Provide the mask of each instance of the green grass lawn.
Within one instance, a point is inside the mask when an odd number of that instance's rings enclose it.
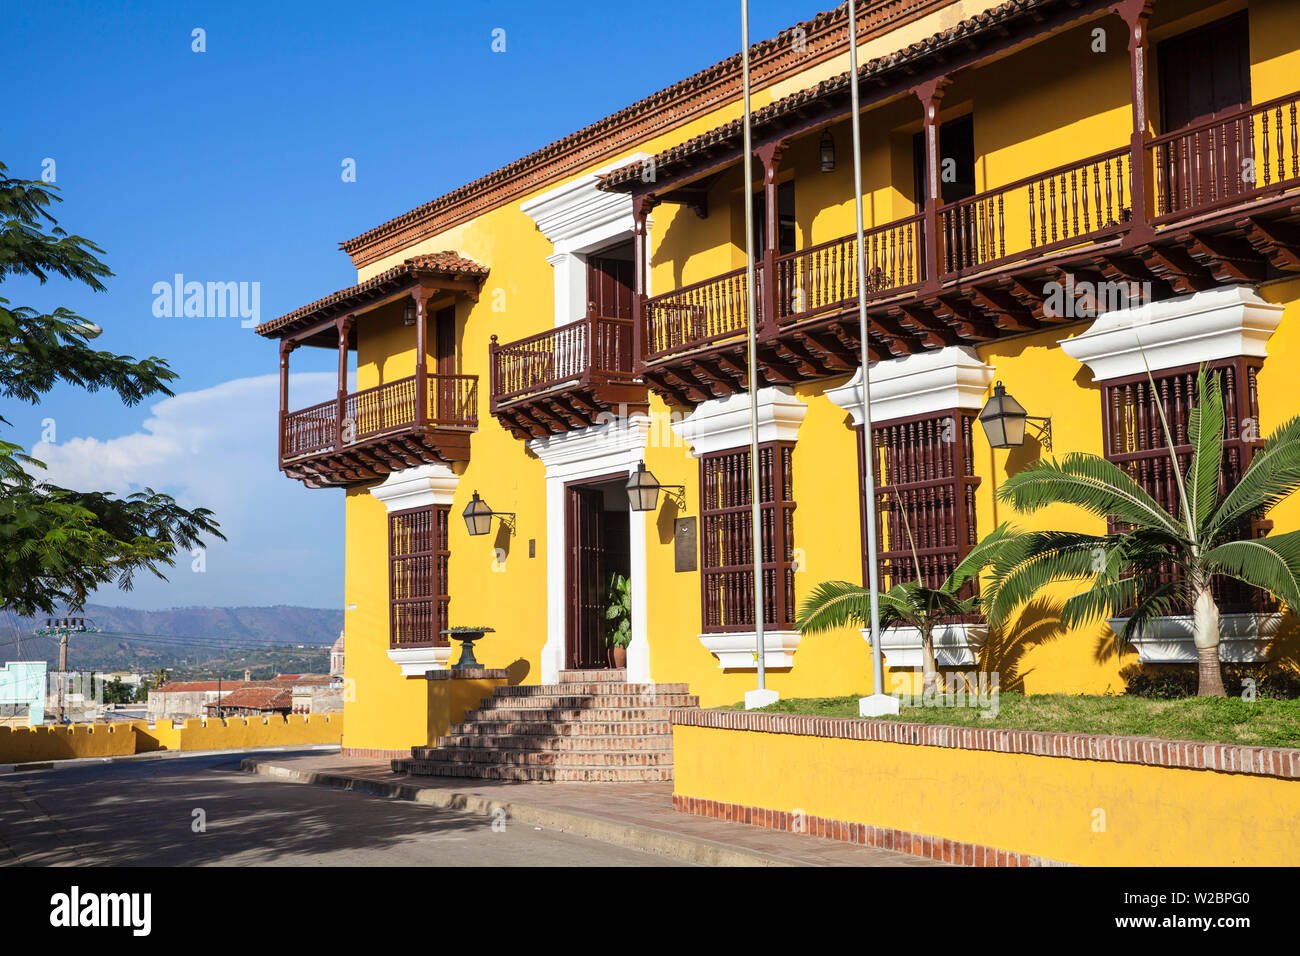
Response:
[[[972,706],[954,707],[904,705],[899,716],[881,719],[975,727],[1140,736],[1264,746],[1300,747],[1300,700],[1257,700],[1198,698],[1167,700],[1125,696],[1024,695],[1019,693],[1000,693],[996,717],[981,717],[982,710]],[[858,717],[858,697],[843,697],[781,700],[761,711],[835,717]],[[723,709],[741,710],[744,704],[735,704]]]

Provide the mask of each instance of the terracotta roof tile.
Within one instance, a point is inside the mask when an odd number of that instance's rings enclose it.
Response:
[[[292,705],[292,692],[290,688],[267,686],[256,686],[244,685],[223,697],[219,703],[205,705],[209,708],[220,709],[240,708],[262,710],[289,709]]]
[[[389,294],[397,287],[420,277],[467,278],[481,282],[488,274],[488,268],[454,251],[443,251],[435,253],[414,256],[368,280],[338,291],[260,325],[254,330],[260,335],[272,337],[309,325],[319,320],[339,315]]]
[[[1059,0],[1007,0],[1001,4],[961,21],[953,26],[885,56],[873,59],[859,66],[859,81],[883,77],[892,72],[907,69],[915,62],[987,31],[995,30],[1007,21],[1039,8],[1056,5]],[[783,98],[751,113],[752,132],[758,134],[820,101],[849,95],[851,72],[847,71]],[[690,166],[692,160],[720,149],[740,147],[743,139],[743,120],[738,118],[708,131],[651,157],[658,176]],[[626,191],[640,180],[644,160],[640,160],[614,170],[602,177],[599,188],[608,191]]]

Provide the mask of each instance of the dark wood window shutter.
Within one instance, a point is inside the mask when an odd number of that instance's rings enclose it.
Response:
[[[752,527],[750,485],[750,452],[747,448],[708,454],[701,458],[701,550],[703,629],[705,633],[742,632],[754,629]],[[792,464],[793,442],[773,442],[759,446],[761,546],[766,627],[792,629],[794,620],[793,513]]]
[[[448,527],[449,506],[437,505],[394,512],[389,515],[390,647],[447,646],[448,640],[439,633],[447,628],[448,588]]]
[[[1179,499],[1158,406],[1163,408],[1173,439],[1179,466],[1185,475],[1193,453],[1187,435],[1188,414],[1193,406],[1197,365],[1153,372],[1154,388],[1146,373],[1102,382],[1104,407],[1103,438],[1107,459],[1120,466],[1163,507],[1176,516],[1180,514]],[[1206,364],[1211,371],[1218,372],[1224,399],[1225,423],[1224,453],[1220,474],[1220,490],[1225,493],[1240,480],[1260,439],[1256,378],[1263,361],[1257,358],[1235,358]],[[1267,599],[1257,590],[1230,580],[1220,580],[1213,588],[1222,612],[1244,612],[1263,609]],[[1273,523],[1259,518],[1249,523],[1252,536],[1264,536]],[[1123,526],[1112,520],[1108,526],[1113,533]]]
[[[909,527],[926,585],[937,588],[977,542],[975,491],[980,482],[973,470],[972,432],[978,412],[953,409],[873,425],[877,539],[880,547],[880,589],[917,578],[908,533]],[[863,561],[863,584],[867,583],[865,509],[860,509]],[[861,463],[862,428],[857,428],[859,488],[864,491]]]

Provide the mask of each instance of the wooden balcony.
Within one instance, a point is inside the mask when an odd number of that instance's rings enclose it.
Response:
[[[425,463],[468,459],[470,435],[477,429],[477,375],[427,374],[427,395],[421,415],[416,375],[346,395],[342,407],[336,399],[284,414],[281,422],[280,467],[286,474],[312,487],[340,486],[381,478],[389,472]]]
[[[1160,299],[1233,283],[1255,283],[1300,273],[1300,94],[1292,94],[1144,141],[1138,164],[1130,145],[1109,150],[920,214],[869,229],[864,233],[870,354],[874,361],[956,344],[974,344],[1092,318],[1053,312],[1048,302],[1052,283],[1110,283]],[[755,264],[757,337],[762,384],[790,384],[850,372],[859,365],[857,240],[851,235]],[[691,405],[747,388],[746,282],[742,268],[642,301],[638,368],[649,387],[674,404]]]
[[[605,416],[618,413],[620,406],[644,408],[647,402],[647,389],[633,372],[632,319],[589,316],[574,322],[502,345],[494,335],[490,346],[491,376],[491,411],[514,436],[524,439],[556,434],[598,423]]]

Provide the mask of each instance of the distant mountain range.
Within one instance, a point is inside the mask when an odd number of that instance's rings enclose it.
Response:
[[[159,666],[224,670],[230,667],[281,664],[304,671],[309,660],[314,665],[322,651],[312,651],[305,660],[302,654],[285,654],[282,649],[299,645],[326,650],[337,638],[343,626],[343,610],[282,606],[260,607],[197,607],[145,610],[90,604],[79,616],[97,630],[69,636],[69,668],[151,669]],[[26,618],[0,612],[0,661],[19,659],[57,661],[58,638],[34,633],[46,624],[46,617]]]

